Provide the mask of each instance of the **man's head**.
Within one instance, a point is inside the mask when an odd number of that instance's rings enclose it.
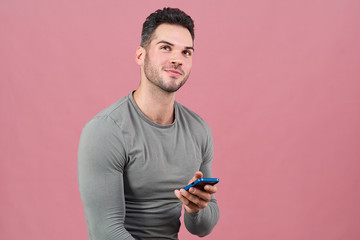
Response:
[[[159,9],[153,13],[148,16],[146,20],[143,24],[143,27],[141,37],[141,44],[140,44],[143,48],[147,48],[152,39],[154,33],[157,27],[162,24],[167,24],[178,25],[183,27],[187,29],[190,33],[193,41],[194,39],[194,23],[191,17],[182,11],[176,8],[165,8],[161,10]]]
[[[142,39],[142,44],[137,48],[135,60],[141,68],[141,80],[142,86],[146,86],[147,89],[155,87],[155,89],[171,93],[175,92],[185,83],[189,76],[192,65],[192,57],[194,50],[193,43],[194,37],[193,29],[194,25],[192,19],[179,9],[165,8],[162,10],[158,10],[150,15],[147,19],[144,24]]]

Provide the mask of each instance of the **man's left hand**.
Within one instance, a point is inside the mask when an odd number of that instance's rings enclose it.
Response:
[[[177,197],[184,205],[185,210],[190,213],[196,213],[207,206],[208,202],[210,202],[212,194],[216,193],[217,189],[216,186],[209,185],[205,185],[204,190],[201,190],[197,188],[192,187],[187,191],[183,189],[173,191]],[[194,176],[189,182],[189,184],[203,177],[203,176],[202,172],[198,171],[199,172],[196,172]]]

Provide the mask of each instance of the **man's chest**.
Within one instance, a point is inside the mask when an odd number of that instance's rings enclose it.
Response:
[[[130,193],[135,197],[155,197],[162,194],[166,195],[173,196],[173,190],[180,188],[185,186],[199,168],[202,162],[202,158],[201,143],[195,140],[189,132],[179,131],[170,132],[162,134],[156,131],[149,131],[142,134],[135,135],[129,144],[128,155],[128,161],[124,171],[125,192]]]

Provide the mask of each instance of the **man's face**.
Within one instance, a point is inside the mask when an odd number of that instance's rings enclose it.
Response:
[[[150,82],[164,91],[171,93],[176,91],[185,83],[189,76],[192,67],[193,41],[190,32],[186,28],[177,25],[161,24],[157,28],[153,34],[151,43],[146,48],[146,53],[144,61],[144,70],[145,76],[148,80]]]

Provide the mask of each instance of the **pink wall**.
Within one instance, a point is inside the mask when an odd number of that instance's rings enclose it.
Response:
[[[304,0],[300,1],[162,1],[75,1],[7,0],[0,3],[0,240],[24,239],[37,240],[87,239],[85,220],[77,184],[77,149],[80,132],[85,123],[99,111],[136,88],[139,82],[139,70],[133,59],[140,38],[141,24],[149,13],[164,6],[180,7],[192,16],[196,23],[196,50],[192,74],[187,84],[178,94],[178,100],[203,116],[213,129],[215,145],[214,175],[222,179],[217,196],[221,211],[221,220],[208,239],[287,240],[360,239],[360,5],[359,1]],[[199,239],[190,236],[183,227],[180,235],[182,239]]]

